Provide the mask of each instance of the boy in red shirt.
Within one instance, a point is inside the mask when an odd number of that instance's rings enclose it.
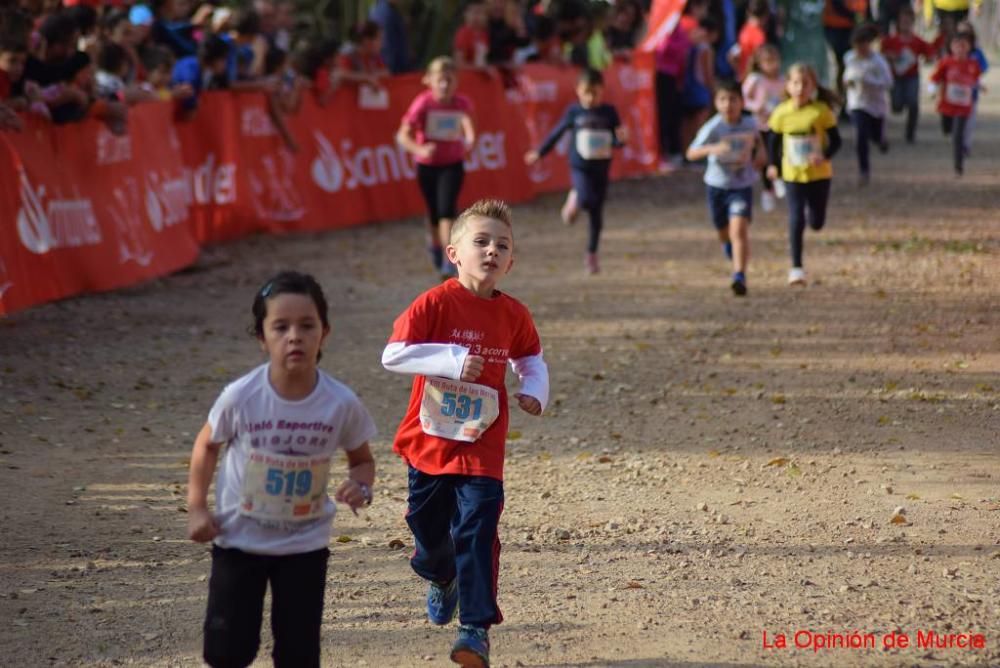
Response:
[[[897,18],[897,33],[884,37],[881,43],[881,51],[890,64],[894,77],[893,87],[891,93],[892,110],[896,113],[906,110],[905,138],[907,143],[914,143],[919,111],[920,85],[919,62],[920,57],[930,60],[934,58],[936,52],[934,46],[922,39],[913,32],[915,16],[912,8],[905,6],[900,9]]]
[[[970,36],[965,33],[957,32],[952,35],[950,42],[951,56],[943,57],[931,77],[931,81],[938,85],[938,110],[941,116],[943,134],[953,136],[953,154],[955,171],[958,176],[963,175],[964,141],[966,125],[973,109],[976,89],[982,89],[979,83],[981,69],[978,61],[970,56],[973,47]]]
[[[753,55],[759,47],[767,43],[767,30],[771,14],[768,0],[751,0],[747,9],[747,19],[739,33],[737,42],[730,50],[728,56],[731,64],[734,68],[739,81],[744,80],[749,73]]]
[[[406,461],[409,470],[407,522],[416,540],[411,565],[415,572],[430,583],[427,598],[428,617],[433,624],[448,625],[459,607],[460,627],[450,658],[463,666],[489,666],[488,627],[503,620],[496,598],[500,546],[497,529],[504,502],[503,467],[509,410],[504,378],[508,362],[520,379],[521,391],[514,396],[520,408],[531,415],[541,415],[548,398],[548,375],[538,335],[529,312],[521,303],[494,288],[513,263],[513,239],[510,209],[501,201],[481,200],[462,213],[453,224],[447,256],[458,267],[458,276],[420,295],[397,320],[381,361],[387,370],[415,376],[408,408],[394,439],[394,450]]]
[[[485,6],[481,0],[474,0],[466,6],[464,13],[464,23],[456,32],[453,42],[453,57],[458,67],[485,67],[487,63],[487,55],[489,51],[489,35],[487,30],[488,16]]]

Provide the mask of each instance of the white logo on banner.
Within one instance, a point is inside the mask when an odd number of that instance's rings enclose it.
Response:
[[[168,227],[174,226],[187,220],[189,213],[189,206],[192,198],[190,184],[183,176],[171,179],[154,172],[146,174],[145,185],[145,208],[150,224],[155,231],[159,232]]]
[[[133,261],[140,266],[148,266],[153,258],[153,252],[150,250],[140,212],[144,209],[138,184],[135,178],[127,177],[120,186],[115,187],[112,191],[112,202],[107,207],[108,213],[116,225],[118,234],[119,261],[122,265]]]
[[[0,298],[2,298],[4,293],[14,284],[8,278],[6,267],[2,259],[0,259]]]
[[[117,136],[111,133],[103,124],[98,131],[96,139],[97,143],[97,165],[106,165],[129,161],[132,157],[132,147],[130,135]]]
[[[51,198],[46,202],[46,190],[44,185],[34,188],[22,168],[19,175],[22,206],[17,213],[17,230],[22,244],[30,251],[37,254],[45,254],[54,249],[98,245],[102,240],[101,232],[90,200],[82,198],[71,199]]]
[[[241,110],[241,135],[249,137],[267,137],[276,135],[277,133],[272,121],[267,112],[263,109],[255,107],[246,107]]]
[[[237,194],[236,177],[236,165],[231,163],[216,165],[215,154],[209,153],[204,163],[195,168],[190,176],[193,187],[193,201],[200,205],[214,204],[219,205],[235,204]]]
[[[369,187],[414,179],[416,174],[413,158],[399,145],[380,144],[373,147],[355,147],[350,139],[342,139],[338,150],[321,132],[313,131],[319,152],[311,166],[311,174],[316,185],[328,193],[338,192],[343,188],[354,190],[360,186]],[[491,172],[506,168],[505,133],[482,132],[478,137],[474,149],[465,162],[466,172],[473,172],[483,169]]]
[[[256,164],[247,167],[247,177],[250,184],[250,193],[257,216],[262,219],[283,222],[299,220],[305,215],[305,207],[293,179],[295,168],[295,158],[288,150],[279,149],[277,153],[260,155]]]

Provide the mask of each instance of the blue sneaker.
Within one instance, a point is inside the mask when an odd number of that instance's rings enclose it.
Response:
[[[429,620],[436,625],[447,625],[454,619],[458,604],[458,586],[456,577],[447,585],[443,586],[434,582],[430,583],[427,596],[427,611]]]
[[[490,646],[487,629],[481,627],[465,625],[459,625],[458,637],[451,651],[451,660],[465,668],[489,668],[489,652]]]
[[[733,293],[737,296],[745,296],[747,293],[746,279],[743,272],[734,272],[732,279],[731,286]]]

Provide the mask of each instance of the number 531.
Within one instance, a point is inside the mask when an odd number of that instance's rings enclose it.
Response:
[[[460,395],[450,392],[445,392],[442,397],[440,413],[444,416],[449,417],[453,416],[459,419],[465,420],[470,418],[474,419],[478,419],[481,414],[483,399],[472,400],[468,395]]]

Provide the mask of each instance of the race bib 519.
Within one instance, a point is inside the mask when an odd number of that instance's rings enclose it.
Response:
[[[279,522],[312,520],[324,514],[331,457],[316,457],[259,452],[252,452],[246,466],[240,509],[242,515],[262,520]]]

